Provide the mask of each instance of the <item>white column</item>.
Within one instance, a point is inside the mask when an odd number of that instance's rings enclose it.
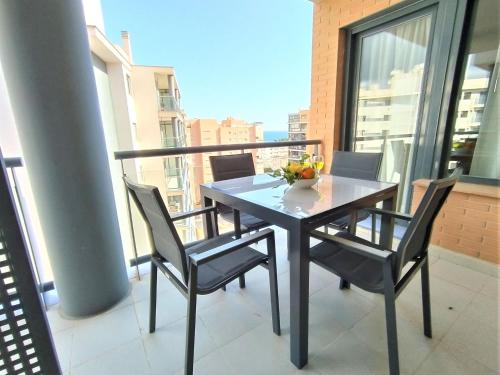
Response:
[[[100,312],[119,302],[128,293],[128,281],[120,237],[97,95],[81,1],[54,0],[44,1],[16,0],[0,2],[0,57],[24,157],[46,241],[60,302],[64,313],[71,316],[85,316]]]

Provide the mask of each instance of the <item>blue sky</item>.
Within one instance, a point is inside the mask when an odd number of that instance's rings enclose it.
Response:
[[[120,43],[120,30],[130,31],[134,63],[146,65],[165,65],[175,67],[182,95],[182,105],[189,117],[222,119],[229,115],[249,121],[263,121],[265,130],[287,130],[287,113],[308,107],[310,102],[310,81],[312,18],[312,3],[308,0],[147,0],[140,1],[123,0],[102,0],[106,32],[109,39],[116,43]]]

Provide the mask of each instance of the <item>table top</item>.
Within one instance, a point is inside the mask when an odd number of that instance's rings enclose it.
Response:
[[[307,218],[345,206],[368,197],[393,191],[397,189],[398,184],[348,178],[329,175],[321,175],[320,179],[316,185],[309,189],[290,188],[284,181],[265,174],[202,184],[202,190],[210,189],[230,199],[247,202],[298,219]]]

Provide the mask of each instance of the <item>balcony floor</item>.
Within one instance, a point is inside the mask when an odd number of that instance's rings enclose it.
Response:
[[[388,374],[385,336],[384,306],[381,296],[370,294],[355,287],[346,291],[339,290],[337,277],[311,264],[310,290],[309,364],[299,372],[289,361],[289,276],[285,247],[285,231],[277,229],[279,286],[282,337],[272,334],[267,270],[260,268],[247,273],[247,289],[240,290],[237,281],[228,285],[227,292],[219,291],[209,296],[199,297],[196,333],[195,374],[202,375],[207,374]],[[417,276],[397,300],[398,331],[401,369],[402,374],[497,374],[499,370],[499,310],[498,305],[499,279],[450,262],[431,254],[431,285],[434,339],[427,339],[423,334],[421,310],[420,280]],[[56,305],[49,310],[48,315],[61,364],[65,374],[183,374],[186,301],[164,276],[159,275],[157,329],[154,334],[147,333],[149,276],[145,274],[141,281],[131,281],[131,292],[127,298],[108,312],[92,318],[74,321],[61,318]]]

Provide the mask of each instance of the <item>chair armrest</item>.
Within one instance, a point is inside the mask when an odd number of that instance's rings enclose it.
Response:
[[[261,231],[246,237],[237,239],[228,243],[214,248],[210,250],[199,253],[189,254],[192,264],[198,266],[237,250],[254,243],[269,237],[274,236],[274,231],[268,228]]]
[[[211,206],[209,207],[201,208],[192,210],[192,211],[182,213],[171,215],[172,221],[176,221],[188,218],[194,216],[217,210],[215,206]]]
[[[382,263],[386,262],[394,253],[388,250],[381,250],[374,247],[367,246],[360,243],[349,240],[339,237],[328,234],[315,230],[311,232],[311,236],[322,240],[328,242],[335,243],[341,246],[347,250],[358,254],[365,257],[378,261]]]
[[[378,214],[384,216],[391,216],[395,218],[407,221],[411,221],[413,218],[413,216],[408,214],[403,213],[394,211],[380,209],[378,208],[365,208],[363,209],[373,214]]]

